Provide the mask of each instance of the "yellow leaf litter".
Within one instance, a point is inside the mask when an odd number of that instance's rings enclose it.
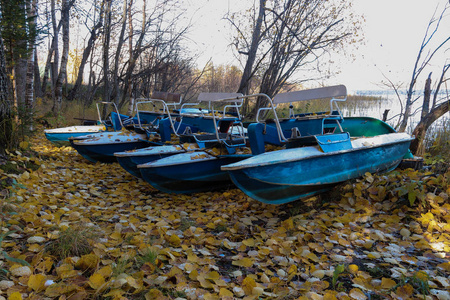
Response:
[[[70,147],[55,148],[40,134],[30,140],[30,147],[40,155],[35,161],[41,166],[37,171],[28,170],[21,175],[1,173],[2,178],[14,178],[17,183],[10,188],[2,203],[2,231],[7,235],[1,243],[2,251],[14,259],[0,258],[1,268],[6,271],[0,279],[0,298],[7,299],[339,299],[448,299],[450,236],[447,175],[424,174],[408,170],[379,175],[369,174],[364,178],[343,184],[330,193],[303,201],[280,206],[270,206],[251,199],[237,189],[188,195],[165,194],[154,189],[145,182],[130,175],[117,164],[93,164],[85,160]],[[22,153],[11,153],[11,160],[20,163],[30,159]],[[417,203],[414,207],[409,206],[408,194],[414,192]],[[28,265],[19,264],[19,260],[26,261]]]

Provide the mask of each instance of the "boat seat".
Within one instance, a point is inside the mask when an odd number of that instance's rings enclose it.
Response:
[[[308,118],[306,119],[295,119],[287,120],[283,122],[279,122],[282,128],[286,137],[292,135],[292,130],[296,127],[296,134],[299,136],[309,136],[313,135],[322,134],[323,130],[322,118],[316,118],[312,119]]]

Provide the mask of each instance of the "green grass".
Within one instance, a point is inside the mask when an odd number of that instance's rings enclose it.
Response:
[[[118,261],[112,264],[113,276],[114,277],[116,277],[123,273],[127,273],[128,271],[132,269],[133,263],[129,258],[120,258]]]
[[[90,227],[85,227],[78,226],[74,227],[70,227],[63,231],[60,231],[58,238],[54,240],[47,246],[46,250],[51,254],[62,259],[72,256],[80,256],[88,254],[92,251],[93,247],[91,241],[99,237],[99,233],[97,233],[94,229]]]
[[[394,291],[399,287],[409,284],[419,293],[423,296],[423,299],[426,299],[426,295],[430,295],[430,287],[428,283],[429,277],[429,275],[423,271],[417,271],[411,276],[403,276],[395,287],[392,288],[393,292]]]
[[[139,268],[143,266],[144,264],[148,263],[155,264],[158,254],[158,252],[150,248],[145,248],[145,249],[141,251],[141,254],[135,257],[136,263],[136,267]]]
[[[193,226],[196,224],[195,221],[192,220],[186,217],[182,217],[180,220],[180,224],[178,229],[182,231],[184,231]]]

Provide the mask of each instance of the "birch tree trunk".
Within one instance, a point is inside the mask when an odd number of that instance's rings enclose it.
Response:
[[[53,64],[51,65],[52,69],[52,78],[51,76],[52,81],[51,90],[54,92],[52,93],[53,97],[55,97],[54,90],[55,92],[56,82],[56,77],[58,73],[59,65],[58,67],[59,61],[59,31],[61,27],[57,26],[56,19],[56,13],[55,0],[51,0],[51,14],[53,33],[54,33],[52,42],[53,48]],[[63,26],[63,14],[64,12],[62,11],[60,23],[61,21],[61,24],[57,24]],[[63,0],[63,5],[62,10],[64,10],[64,5],[67,1],[68,0]]]
[[[104,37],[103,54],[103,66],[104,84],[103,89],[104,87],[104,101],[110,101],[110,93],[109,70],[109,49],[110,45],[111,23],[111,12],[112,0],[106,0],[105,13]]]
[[[3,154],[10,144],[12,137],[13,130],[12,109],[11,104],[8,98],[8,77],[6,69],[5,56],[3,41],[0,30],[0,153]]]
[[[35,78],[34,80],[35,71],[34,73],[35,61],[35,34],[34,36],[35,28],[36,5],[37,6],[36,0],[33,0],[31,3],[27,1],[27,11],[29,23],[28,25],[29,31],[31,34],[28,41],[29,49],[27,64],[26,83],[25,100],[26,120],[25,120],[29,127],[29,130],[33,130],[33,122],[32,122],[34,102],[35,102],[34,84]]]
[[[62,105],[62,91],[63,83],[66,78],[66,73],[67,65],[69,50],[69,27],[70,9],[69,0],[63,0],[62,3],[61,19],[62,25],[62,33],[63,49],[61,57],[61,63],[59,73],[56,81],[55,88],[55,98],[53,107],[52,112],[56,115],[60,112]]]
[[[128,37],[129,43],[128,45],[129,49],[130,57],[131,59],[131,54],[133,50],[133,35],[134,31],[133,28],[132,15],[131,8],[134,0],[130,0],[129,8],[128,13],[128,17],[129,35],[129,39]],[[129,112],[132,112],[134,108],[133,109],[134,103],[134,99],[132,96],[133,84],[131,80],[129,80],[128,85],[129,92],[128,93],[128,97],[130,100],[130,105],[128,109]],[[125,91],[123,95],[126,95]]]
[[[127,23],[128,4],[126,0],[123,1],[122,25],[118,41],[117,42],[117,47],[115,55],[114,63],[114,67],[112,75],[113,83],[112,92],[111,97],[116,104],[120,103],[119,102],[119,95],[120,97],[119,89],[118,74],[119,66],[119,62],[121,55],[120,56],[121,52],[123,46],[124,40],[125,31]],[[131,6],[130,4],[129,8],[131,11]]]

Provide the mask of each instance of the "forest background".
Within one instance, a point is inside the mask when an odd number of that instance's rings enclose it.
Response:
[[[192,36],[188,2],[170,0],[86,1],[66,0],[58,1],[20,0],[8,1],[1,1],[2,72],[1,124],[2,128],[1,148],[16,147],[27,135],[27,131],[34,128],[33,121],[43,118],[54,127],[73,122],[74,112],[78,112],[77,118],[92,118],[93,104],[97,101],[114,101],[123,112],[131,112],[134,99],[151,97],[153,91],[173,92],[180,93],[186,101],[196,98],[199,92],[220,92],[264,93],[273,98],[277,93],[321,84],[338,73],[331,62],[337,53],[350,53],[364,42],[363,16],[356,14],[352,8],[353,1],[251,1],[241,11],[230,10],[222,16],[229,26],[229,50],[236,59],[236,64],[214,65],[214,58],[199,68],[197,62],[200,55],[187,48]],[[420,121],[413,131],[417,142],[413,146],[413,152],[423,154],[423,143],[429,126],[448,111],[447,73],[449,66],[446,56],[449,38],[441,28],[448,18],[449,1],[440,1],[431,17],[411,69],[410,78],[399,83],[386,76],[383,84],[397,94],[401,109],[398,115],[393,116],[390,123],[400,131],[406,131],[411,116],[421,112]],[[245,116],[253,116],[256,108],[263,105],[263,99],[258,100],[255,107],[246,106]],[[429,71],[430,86],[428,96],[422,92]]]

